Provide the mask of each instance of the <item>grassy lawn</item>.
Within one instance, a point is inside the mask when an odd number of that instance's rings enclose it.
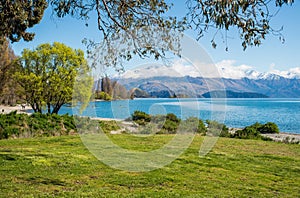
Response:
[[[211,152],[205,157],[199,158],[198,153],[203,137],[196,136],[191,146],[175,161],[162,169],[141,173],[134,173],[112,169],[98,160],[84,147],[79,136],[62,136],[60,137],[49,137],[25,139],[5,140],[0,140],[0,197],[51,197],[55,196],[68,197],[181,197],[185,196],[192,197],[298,197],[300,193],[300,145],[287,144],[254,140],[244,140],[224,138],[220,138]],[[145,151],[162,145],[170,140],[170,135],[160,135],[148,138],[138,137],[123,134],[110,136],[114,142],[129,149]]]

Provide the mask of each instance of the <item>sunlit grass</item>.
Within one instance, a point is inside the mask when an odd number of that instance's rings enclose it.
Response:
[[[1,174],[0,181],[0,197],[33,197],[50,196],[73,197],[180,197],[184,196],[199,197],[297,197],[300,193],[300,145],[295,145],[255,140],[245,140],[220,138],[211,152],[207,156],[199,158],[198,154],[203,137],[197,135],[190,147],[177,159],[166,167],[149,172],[135,173],[112,169],[98,160],[84,147],[79,136],[64,136],[60,137],[50,137],[26,139],[0,140],[0,170]],[[172,139],[172,135],[160,135],[145,137],[134,136],[126,134],[109,136],[115,143],[125,148],[140,151],[147,151],[158,148]]]

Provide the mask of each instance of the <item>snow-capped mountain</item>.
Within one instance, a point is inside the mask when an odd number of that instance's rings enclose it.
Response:
[[[120,77],[125,79],[131,78],[135,79],[142,78],[163,77],[161,76],[176,77],[181,77],[188,76],[193,77],[214,78],[237,79],[247,78],[256,80],[260,79],[269,80],[277,80],[281,78],[296,79],[300,79],[300,67],[290,69],[286,71],[273,70],[268,72],[261,72],[257,71],[250,66],[244,65],[237,66],[233,66],[234,61],[222,61],[214,65],[209,65],[206,67],[200,67],[189,65],[185,63],[180,62],[176,62],[172,65],[157,65],[159,64],[148,65],[129,70],[128,70]],[[213,71],[205,71],[212,68],[209,67],[215,67]]]
[[[240,97],[241,93],[246,93],[256,97],[262,97],[262,96],[278,98],[300,98],[300,68],[293,68],[286,71],[272,70],[269,72],[262,72],[256,71],[253,67],[245,65],[233,66],[233,61],[223,61],[214,65],[202,66],[198,68],[187,64],[177,63],[169,66],[165,65],[148,65],[130,70],[127,70],[121,77],[115,78],[129,90],[134,88],[138,88],[153,97],[169,97],[175,95],[185,97],[205,97],[205,93],[213,91],[224,90],[228,91],[236,96]]]

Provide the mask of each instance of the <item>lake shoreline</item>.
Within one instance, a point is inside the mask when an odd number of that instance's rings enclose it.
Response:
[[[296,133],[280,132],[279,133],[267,134],[260,134],[265,137],[269,137],[271,139],[276,142],[292,143],[296,143],[300,144],[300,134]],[[123,123],[123,122],[128,124],[128,121],[125,121],[125,119],[121,119],[105,118],[91,117],[89,118],[93,120],[106,121],[118,121]],[[230,133],[234,133],[238,130],[242,130],[242,128],[240,128],[228,127]],[[120,134],[118,133],[113,133],[115,132],[114,130],[112,134]],[[120,131],[122,131],[121,129]]]
[[[2,114],[6,114],[16,111],[18,113],[20,113],[31,114],[27,112],[30,110],[32,110],[32,108],[30,106],[26,105],[22,107],[23,106],[19,104],[19,105],[14,106],[0,105],[0,113]]]
[[[289,133],[283,132],[281,132],[277,134],[260,134],[263,136],[271,138],[273,141],[277,142],[292,143],[296,143],[300,144],[300,134]]]
[[[295,143],[300,142],[300,135],[299,133],[287,132],[281,132],[277,134],[262,134],[263,136],[271,138],[274,141],[278,142],[282,142]],[[15,111],[18,113],[22,113],[29,114],[32,114],[27,112],[30,110],[32,110],[31,106],[26,105],[23,109],[22,105],[11,106],[1,105],[0,106],[0,113],[3,114],[7,114],[12,112]],[[109,118],[95,117],[91,117],[89,118],[93,120],[106,121],[119,121],[121,122],[125,120],[126,119]],[[238,130],[240,130],[243,128],[237,128],[228,126],[230,134],[231,133],[233,133]]]

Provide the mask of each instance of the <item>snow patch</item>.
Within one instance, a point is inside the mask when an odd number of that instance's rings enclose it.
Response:
[[[275,70],[273,66],[271,71],[267,72],[260,72],[255,70],[255,67],[243,64],[241,65],[236,65],[236,60],[224,60],[215,64],[218,73],[212,74],[208,71],[199,71],[200,67],[198,68],[182,60],[179,60],[170,65],[156,64],[150,64],[139,67],[134,69],[128,70],[123,74],[122,73],[121,78],[146,78],[166,76],[171,77],[182,77],[186,76],[197,77],[212,78],[216,78],[220,77],[230,79],[241,79],[243,78],[256,79],[277,80],[283,77],[290,79],[300,79],[300,67],[292,68],[286,71]],[[215,65],[208,65],[205,67],[200,68],[207,68],[207,70]]]

